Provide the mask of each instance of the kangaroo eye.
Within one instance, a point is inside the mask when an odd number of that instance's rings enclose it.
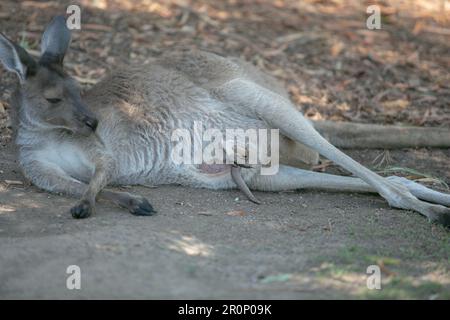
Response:
[[[62,99],[58,98],[48,98],[46,99],[49,103],[54,104],[58,103],[62,101]]]

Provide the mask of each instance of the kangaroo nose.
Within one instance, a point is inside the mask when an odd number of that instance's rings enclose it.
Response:
[[[95,131],[98,125],[98,120],[94,118],[87,117],[84,122],[84,123],[94,131]]]

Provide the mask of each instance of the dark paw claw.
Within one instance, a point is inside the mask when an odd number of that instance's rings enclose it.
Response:
[[[72,207],[70,211],[73,218],[77,219],[81,219],[89,217],[92,214],[93,210],[92,205],[86,200],[82,200],[80,203],[73,207]]]
[[[143,198],[139,199],[133,199],[129,209],[130,211],[133,215],[142,216],[149,216],[153,215],[157,213],[150,204],[147,199]]]

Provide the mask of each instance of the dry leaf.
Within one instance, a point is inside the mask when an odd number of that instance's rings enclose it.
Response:
[[[84,23],[83,26],[84,29],[87,29],[95,31],[111,31],[112,29],[111,27],[106,25],[92,24],[88,24]]]
[[[395,99],[397,100],[392,100],[383,102],[381,103],[384,109],[389,109],[389,111],[399,111],[404,109],[408,107],[410,103],[408,100],[402,99]]]
[[[236,210],[238,211],[230,211],[226,213],[227,215],[232,216],[245,216],[247,213],[246,212],[241,210]]]
[[[421,21],[417,21],[412,31],[413,34],[416,35],[420,33],[424,27],[424,23]]]
[[[387,275],[390,276],[395,276],[396,274],[396,273],[388,269],[385,264],[383,260],[378,260],[380,261],[377,261],[378,266],[379,266],[381,271]]]
[[[344,47],[344,44],[340,41],[333,44],[330,50],[330,52],[333,57],[337,57],[342,51]]]

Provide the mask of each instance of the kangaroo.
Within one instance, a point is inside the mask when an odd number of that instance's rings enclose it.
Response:
[[[25,176],[36,186],[49,192],[66,194],[81,199],[70,211],[74,218],[85,218],[93,214],[97,197],[107,199],[137,215],[153,215],[155,211],[149,201],[142,196],[105,189],[108,185],[140,185],[176,184],[200,188],[223,189],[240,187],[252,201],[258,202],[250,190],[277,191],[309,188],[350,192],[372,192],[380,194],[391,207],[416,211],[434,222],[450,226],[450,195],[438,192],[404,178],[395,176],[384,178],[363,166],[345,154],[323,137],[290,101],[287,93],[275,80],[244,61],[201,51],[183,51],[167,54],[144,66],[131,66],[115,72],[94,86],[82,96],[78,83],[64,71],[63,60],[72,38],[64,17],[56,16],[48,26],[42,35],[40,59],[36,61],[21,47],[0,33],[0,59],[6,69],[17,74],[19,81],[18,89],[14,95],[17,133],[15,140],[18,147],[19,163]],[[171,135],[176,128],[192,129],[193,121],[200,121],[205,128],[279,129],[281,162],[277,175],[260,175],[260,165],[242,165],[235,163],[219,165],[201,164],[177,164],[169,159],[173,146]],[[289,163],[308,164],[317,162],[319,153],[357,176],[347,177],[309,171]],[[333,136],[333,131],[328,123],[317,123],[318,129]],[[438,136],[449,140],[448,132],[438,132]]]

